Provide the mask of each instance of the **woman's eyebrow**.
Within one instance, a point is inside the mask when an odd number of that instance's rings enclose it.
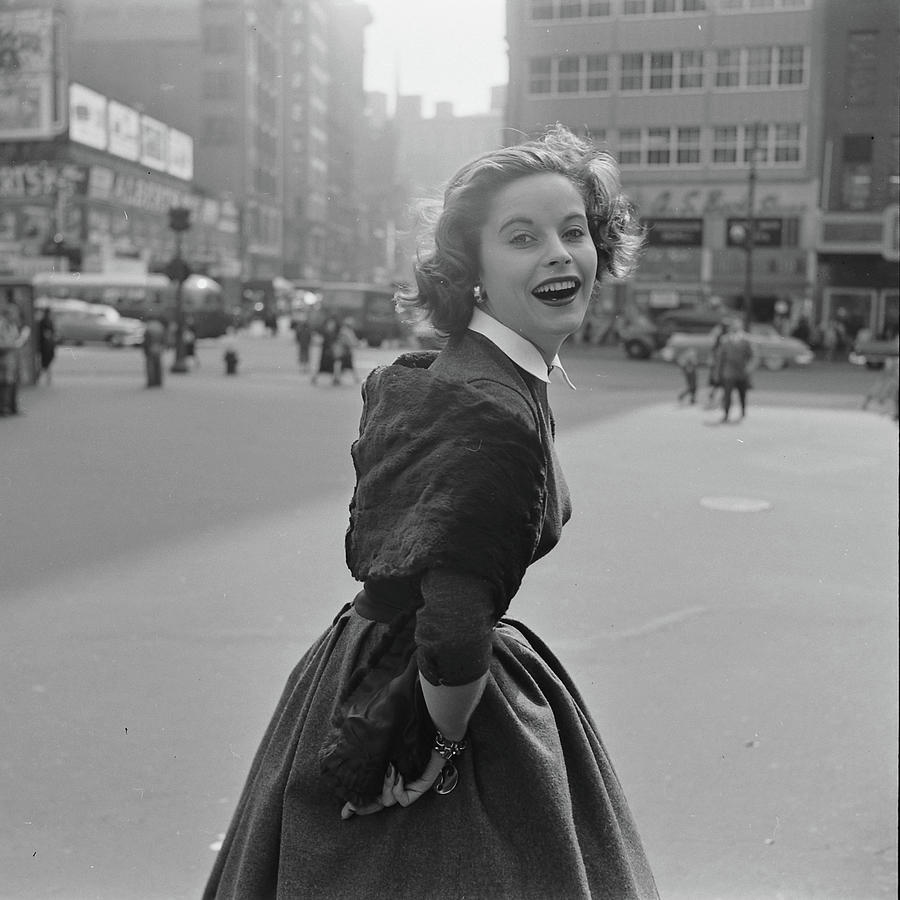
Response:
[[[527,216],[516,214],[508,219],[504,220],[497,231],[502,231],[512,225],[518,224],[532,226],[535,224],[533,219]],[[586,220],[587,217],[585,212],[580,210],[574,210],[564,217],[562,221],[567,222],[571,220]]]

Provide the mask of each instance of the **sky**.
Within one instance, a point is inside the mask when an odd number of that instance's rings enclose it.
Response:
[[[490,87],[508,82],[508,73],[505,36],[505,0],[363,0],[371,12],[374,22],[366,28],[365,88],[369,91],[381,91],[393,98],[397,84],[401,94],[419,94],[423,96],[423,115],[432,116],[434,102],[451,101],[456,115],[469,115],[488,112],[490,105]]]

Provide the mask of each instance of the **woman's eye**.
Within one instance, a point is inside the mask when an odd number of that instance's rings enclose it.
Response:
[[[531,240],[531,236],[526,233],[517,233],[512,235],[510,239],[510,243],[514,245],[520,245],[520,246],[528,244]]]
[[[579,226],[575,226],[564,232],[564,237],[569,240],[577,240],[583,238],[585,235],[585,230]]]

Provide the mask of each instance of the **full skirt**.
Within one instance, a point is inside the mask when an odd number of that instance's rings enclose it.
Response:
[[[293,671],[259,749],[206,888],[205,898],[353,900],[367,898],[558,900],[633,900],[657,897],[654,881],[618,780],[592,720],[568,675],[546,646],[523,625],[505,619],[494,629],[492,665],[483,697],[469,724],[469,747],[457,761],[460,776],[457,788],[445,796],[429,792],[408,808],[396,806],[372,815],[340,819],[341,803],[319,773],[319,752],[331,733],[330,721],[344,685],[387,628],[350,611],[342,615],[312,646]]]

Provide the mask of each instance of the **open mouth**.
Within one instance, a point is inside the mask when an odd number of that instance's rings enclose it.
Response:
[[[565,277],[546,281],[540,284],[532,291],[532,295],[543,303],[550,305],[564,305],[571,302],[577,295],[581,286],[581,281],[573,277]]]

